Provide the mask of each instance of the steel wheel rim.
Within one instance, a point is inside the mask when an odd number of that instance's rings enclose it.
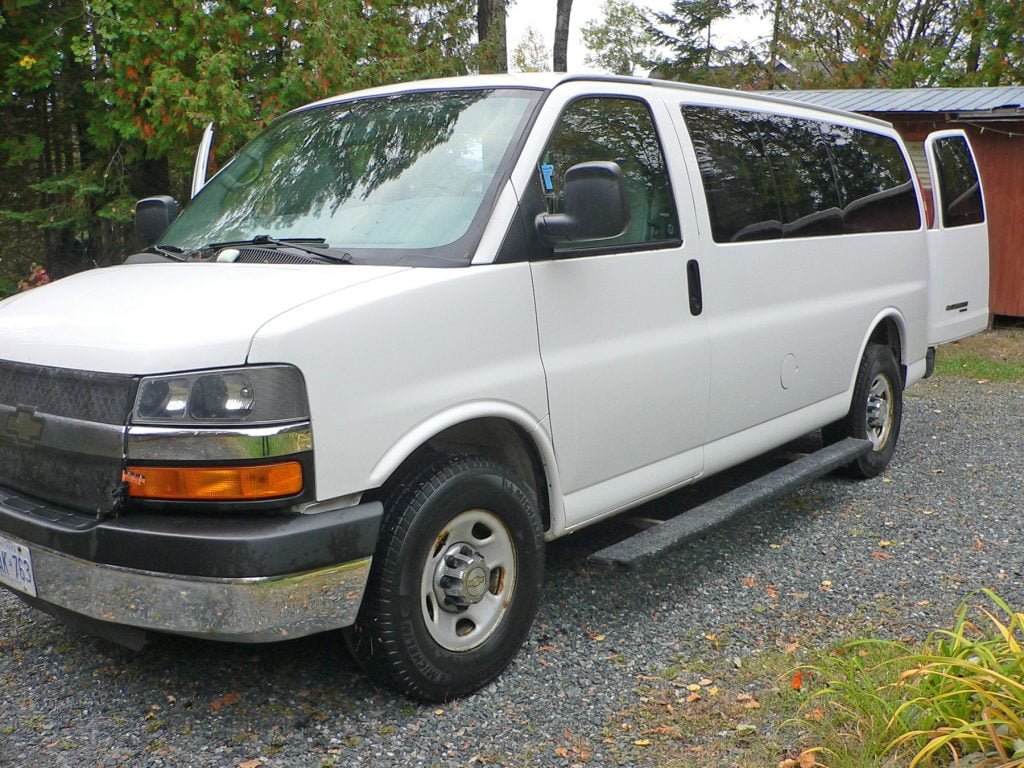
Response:
[[[485,642],[496,630],[508,613],[516,584],[517,572],[516,550],[508,528],[496,515],[484,509],[473,509],[459,513],[439,533],[425,559],[420,579],[420,609],[428,634],[444,649],[454,652],[470,651]],[[478,580],[481,566],[485,572],[485,588],[465,588],[470,604],[462,608],[443,604],[445,595],[456,591],[444,577],[458,570],[447,566],[446,560],[462,544],[473,552],[463,560],[472,562],[471,576]]]
[[[869,389],[867,398],[865,422],[866,437],[871,443],[874,451],[882,451],[889,441],[894,421],[895,398],[893,386],[888,376],[880,373],[874,378]]]

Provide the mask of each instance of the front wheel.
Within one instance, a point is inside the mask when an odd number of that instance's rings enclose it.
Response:
[[[858,370],[851,407],[847,416],[823,429],[823,438],[827,444],[848,437],[870,440],[872,449],[845,468],[853,477],[870,478],[879,475],[888,465],[895,450],[902,420],[902,379],[895,356],[889,347],[877,344],[868,344]]]
[[[537,610],[544,566],[543,531],[537,506],[523,482],[509,468],[481,456],[444,457],[395,482],[384,498],[385,515],[363,604],[348,641],[359,662],[379,679],[420,700],[443,701],[470,693],[491,681],[510,663],[527,636]]]

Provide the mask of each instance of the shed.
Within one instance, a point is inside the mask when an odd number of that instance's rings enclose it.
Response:
[[[923,187],[929,190],[931,184],[924,157],[923,142],[929,132],[949,128],[962,128],[968,133],[976,155],[986,201],[990,243],[990,311],[995,315],[1024,318],[1024,86],[1001,87],[815,90],[797,90],[772,92],[781,97],[874,116],[893,123],[907,144]]]

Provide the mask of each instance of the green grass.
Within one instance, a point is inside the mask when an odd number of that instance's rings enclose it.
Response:
[[[935,375],[970,378],[976,380],[1005,381],[1024,381],[1024,364],[993,360],[974,354],[958,354],[948,355],[940,348],[936,363]]]
[[[969,378],[977,380],[1000,381],[1024,381],[1024,328],[1001,328],[982,333],[954,343],[940,346],[937,351],[936,362],[936,375]]]

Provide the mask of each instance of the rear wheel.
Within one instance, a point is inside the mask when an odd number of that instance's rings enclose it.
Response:
[[[524,483],[509,468],[483,457],[457,456],[440,459],[396,481],[384,499],[385,515],[360,615],[348,638],[353,652],[366,669],[385,682],[414,697],[429,701],[443,701],[470,693],[491,681],[509,664],[526,638],[538,606],[544,564],[542,527],[537,507]]]
[[[822,429],[825,443],[832,443],[849,436],[870,441],[873,449],[847,466],[846,471],[854,477],[871,478],[883,472],[894,453],[900,430],[902,415],[902,380],[896,359],[890,347],[877,344],[868,344],[859,368],[850,410],[846,417]]]

